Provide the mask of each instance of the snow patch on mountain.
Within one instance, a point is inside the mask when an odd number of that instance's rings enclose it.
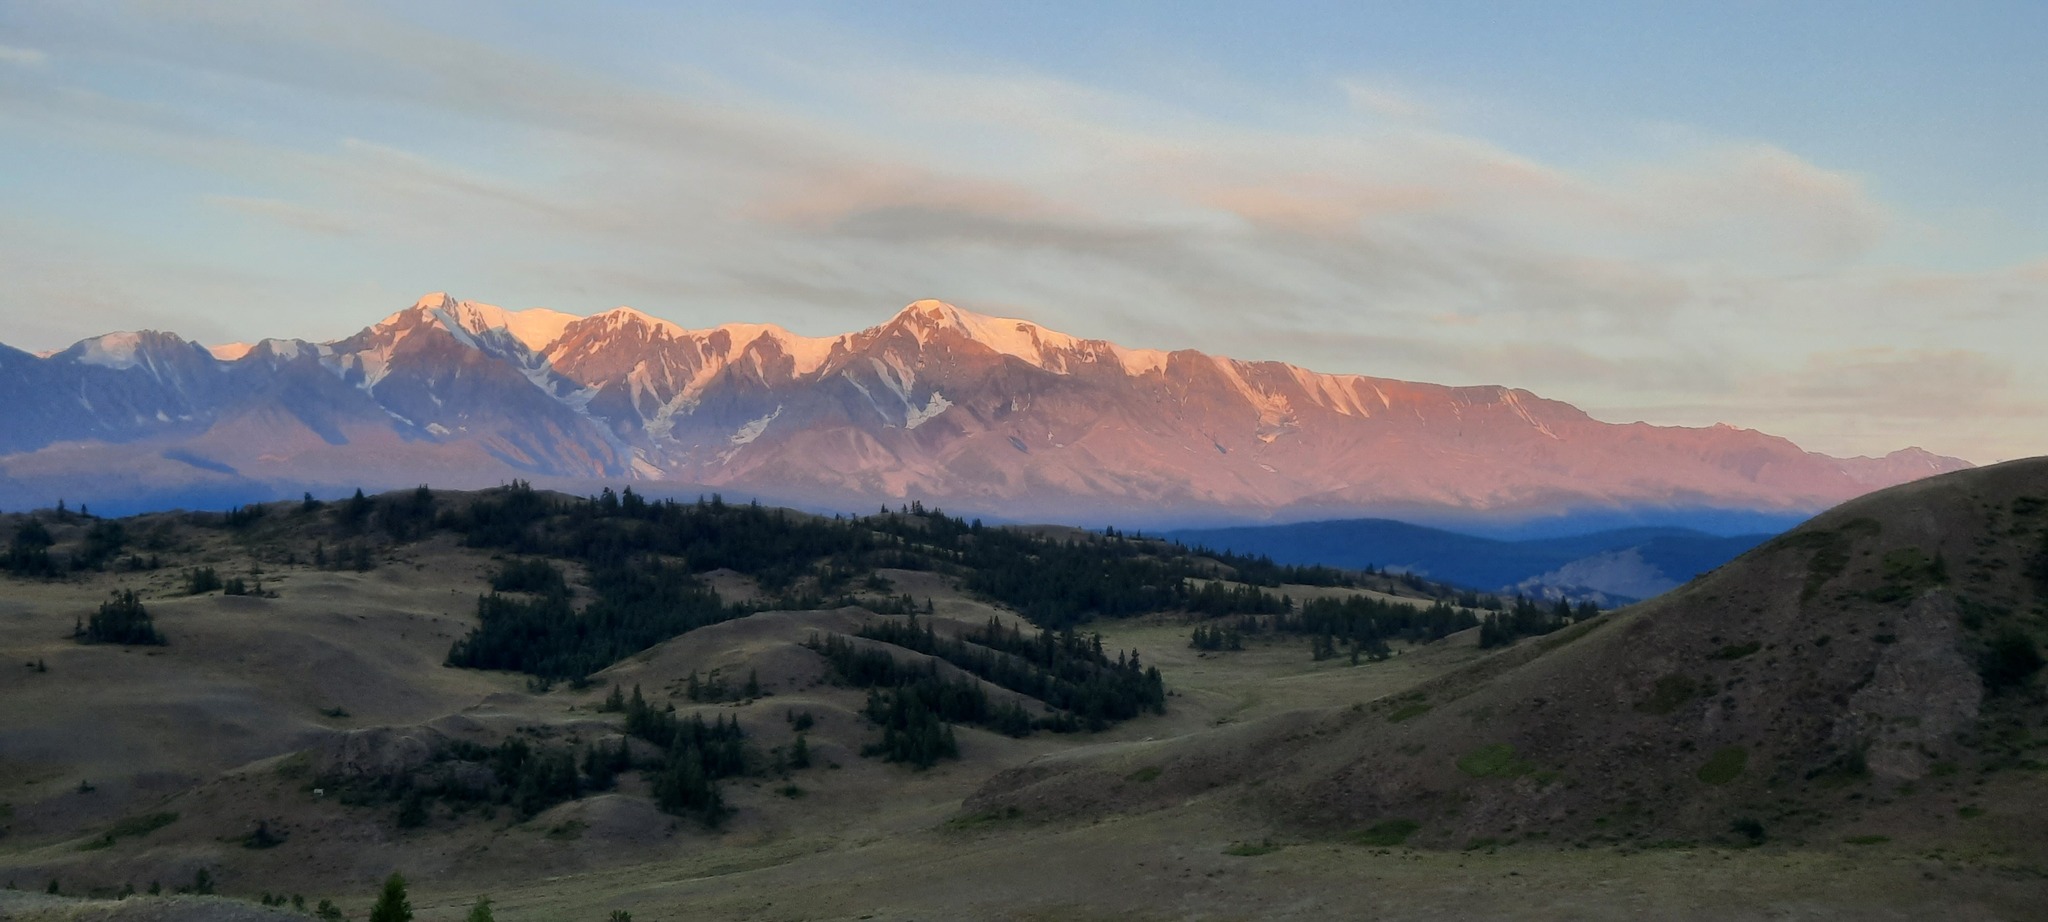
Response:
[[[207,351],[216,359],[225,362],[231,362],[241,359],[255,348],[254,344],[239,342],[234,342],[207,346]]]
[[[666,472],[660,467],[649,460],[644,452],[637,449],[632,453],[630,467],[634,474],[641,479],[654,480],[663,479]]]
[[[782,413],[782,407],[778,405],[774,411],[760,418],[750,421],[739,428],[730,438],[730,443],[736,446],[750,444],[764,434],[770,423]]]
[[[845,341],[847,337],[814,338],[801,336],[774,324],[755,324],[734,323],[718,326],[704,333],[725,332],[730,336],[734,355],[748,351],[757,343],[764,340],[774,343],[781,353],[794,359],[794,375],[805,376],[815,372],[829,360],[835,346]]]
[[[1085,339],[1049,329],[1026,320],[982,315],[938,300],[914,301],[891,321],[906,326],[921,345],[930,345],[933,334],[948,329],[997,353],[1017,358],[1039,368],[1061,375],[1072,374],[1071,359],[1093,364],[1113,364],[1133,378],[1166,369],[1171,354],[1160,350],[1128,349],[1103,340]]]
[[[142,363],[139,357],[141,341],[141,334],[133,332],[117,332],[82,341],[77,345],[80,350],[78,361],[87,364],[116,369],[124,369],[136,367]]]
[[[581,318],[573,314],[542,308],[533,308],[507,314],[505,318],[505,329],[529,349],[535,352],[541,352],[560,337],[569,324]]]
[[[1507,389],[1502,389],[1500,399],[1503,404],[1509,407],[1526,422],[1542,434],[1554,440],[1561,439],[1548,426],[1534,416],[1522,402],[1518,391]]]
[[[628,306],[621,306],[597,315],[592,319],[601,319],[608,329],[617,330],[638,326],[647,328],[653,338],[674,339],[689,335],[690,331],[672,322],[655,317]]]
[[[1129,376],[1137,377],[1154,372],[1164,373],[1168,365],[1170,353],[1162,350],[1142,349],[1127,349],[1115,346],[1115,354],[1121,366]]]
[[[904,428],[914,430],[926,422],[938,416],[953,405],[942,393],[934,392],[930,397],[926,405],[922,408],[914,410],[906,416]]]
[[[869,361],[881,382],[886,387],[900,400],[906,409],[915,406],[909,393],[916,380],[915,373],[904,367],[891,355],[887,361],[871,357]]]

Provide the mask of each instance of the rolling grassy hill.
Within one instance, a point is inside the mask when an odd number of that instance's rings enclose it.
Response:
[[[1167,544],[1063,529],[983,529],[919,509],[839,521],[747,506],[641,505],[631,497],[572,498],[511,488],[469,494],[408,492],[342,503],[143,516],[118,523],[42,513],[47,548],[16,515],[0,521],[18,575],[1,586],[0,690],[0,881],[0,912],[21,918],[262,918],[261,896],[299,894],[360,917],[385,873],[406,872],[422,919],[457,919],[485,892],[505,919],[637,918],[1445,918],[1763,918],[1794,903],[1814,918],[2026,918],[2048,866],[2041,844],[2044,701],[2037,666],[2048,588],[2048,461],[1962,473],[1884,492],[1837,509],[1660,599],[1489,648],[1474,630],[1403,632],[1391,607],[1482,616],[1440,586],[1189,555]],[[166,645],[82,644],[73,636],[117,590],[136,592]],[[1384,646],[1312,656],[1318,637],[1274,625],[1350,605]],[[127,887],[189,888],[203,870],[218,896],[116,898]],[[1191,630],[1241,626],[1242,651],[1194,649]],[[191,592],[208,566],[228,587]],[[731,726],[738,761],[717,763]],[[948,737],[958,757],[921,746]]]

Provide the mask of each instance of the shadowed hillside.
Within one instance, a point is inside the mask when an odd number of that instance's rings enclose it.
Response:
[[[2008,855],[2015,866],[2042,868],[2042,771],[2048,760],[2039,648],[2048,627],[2048,460],[2030,460],[1895,488],[1839,507],[1667,596],[1578,625],[1384,699],[1181,741],[1142,758],[1151,782],[1124,783],[1136,761],[1073,761],[1013,769],[968,801],[968,810],[1063,815],[1146,809],[1233,787],[1295,829],[1452,848],[1515,841],[1558,845],[1860,840],[1962,843]]]

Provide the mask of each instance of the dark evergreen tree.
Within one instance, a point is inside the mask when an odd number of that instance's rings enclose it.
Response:
[[[163,645],[167,641],[155,627],[153,620],[132,590],[122,590],[112,599],[103,603],[78,635],[80,640],[91,643],[108,643],[128,645]]]
[[[406,880],[395,870],[385,881],[379,896],[368,917],[369,922],[410,922],[413,918],[413,910],[408,897]]]
[[[57,575],[57,568],[48,550],[55,544],[51,533],[37,518],[30,516],[17,529],[5,558],[5,568],[15,575],[49,577]]]

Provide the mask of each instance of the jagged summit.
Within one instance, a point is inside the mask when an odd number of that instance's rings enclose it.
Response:
[[[1128,349],[1105,340],[1087,339],[1056,331],[1027,320],[986,315],[963,309],[943,301],[925,298],[908,305],[878,330],[885,332],[899,329],[907,331],[921,344],[928,344],[949,333],[1003,355],[1012,356],[1045,370],[1066,375],[1081,366],[1090,365],[1121,369],[1126,375],[1139,375],[1164,369],[1170,353],[1158,350]]]
[[[569,324],[579,319],[575,315],[543,308],[512,311],[490,304],[456,299],[444,292],[433,292],[422,297],[411,307],[388,316],[371,327],[371,331],[406,330],[424,323],[435,323],[452,333],[479,336],[502,330],[530,350],[538,352],[558,338]]]

